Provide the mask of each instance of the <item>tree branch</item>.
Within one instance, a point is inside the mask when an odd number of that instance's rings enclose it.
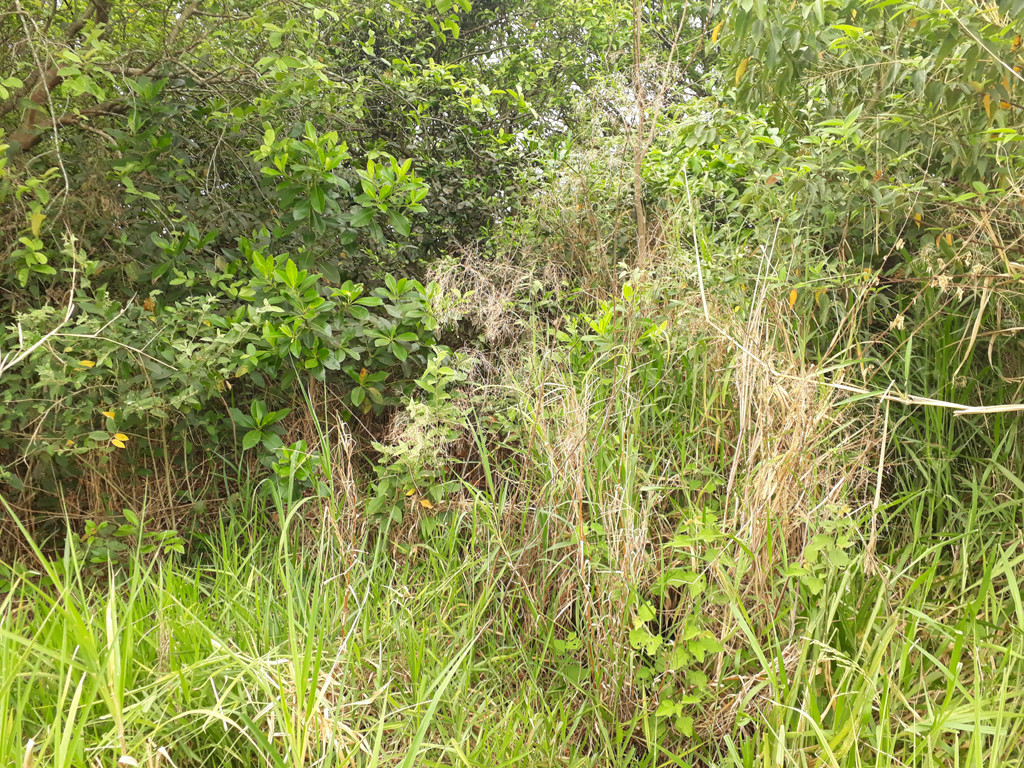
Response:
[[[173,45],[185,24],[197,10],[202,0],[194,0],[180,15],[176,21],[164,44],[164,49],[170,49]]]
[[[4,102],[0,103],[0,118],[15,109],[19,104],[21,99],[30,94],[29,99],[39,106],[46,100],[46,93],[59,85],[62,80],[56,73],[58,68],[52,67],[43,72],[37,71],[28,77],[22,87],[10,95]],[[72,23],[65,32],[65,43],[70,44],[94,15],[103,23],[108,19],[109,4],[104,0],[94,0],[89,6],[88,10]],[[43,82],[39,82],[42,75]]]
[[[38,123],[34,123],[30,126],[21,128],[10,135],[7,140],[10,144],[9,156],[23,152],[35,146],[48,132],[58,128],[80,124],[84,120],[98,116],[123,114],[126,110],[126,106],[123,102],[108,101],[91,108],[80,110]]]
[[[42,119],[40,115],[50,93],[61,84],[64,78],[60,75],[58,67],[52,66],[44,71],[36,71],[20,89],[0,105],[0,118],[22,104],[26,94],[34,106],[29,106],[18,129],[7,137],[8,157],[12,157],[31,148],[41,141],[46,131],[52,131],[61,127],[80,124],[85,119],[104,114],[123,114],[127,105],[113,100],[92,107]],[[93,17],[99,24],[109,21],[109,0],[91,0],[89,10],[68,27],[65,38],[69,44]],[[187,22],[196,12],[203,0],[193,0],[177,18],[164,43],[163,51],[170,50]],[[162,55],[153,59],[148,66],[141,68],[123,69],[122,73],[137,76],[146,75],[165,59]]]

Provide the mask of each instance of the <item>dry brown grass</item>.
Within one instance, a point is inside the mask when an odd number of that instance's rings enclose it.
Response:
[[[784,558],[799,560],[802,549],[819,518],[840,506],[829,503],[840,499],[866,501],[871,476],[869,459],[878,448],[877,438],[862,422],[863,412],[842,403],[843,392],[823,383],[816,369],[780,352],[773,336],[777,330],[755,314],[743,329],[745,351],[737,353],[734,375],[736,408],[734,450],[726,492],[725,512],[732,517],[735,531],[756,555],[752,586],[762,588]],[[832,385],[843,380],[839,371],[831,379]]]

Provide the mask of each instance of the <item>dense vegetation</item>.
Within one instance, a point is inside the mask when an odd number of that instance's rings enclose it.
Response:
[[[319,0],[11,0],[0,27],[0,765],[31,766],[743,766],[1024,765],[1024,433],[1024,0],[816,0],[807,3],[565,0]]]

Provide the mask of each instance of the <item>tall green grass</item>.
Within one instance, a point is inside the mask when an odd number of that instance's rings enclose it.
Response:
[[[473,477],[440,467],[462,490],[429,511],[413,503],[400,524],[361,519],[361,488],[339,483],[339,450],[328,417],[307,403],[328,488],[312,495],[292,483],[242,483],[242,506],[194,536],[185,554],[144,555],[142,547],[98,569],[70,536],[58,552],[25,538],[33,557],[4,567],[0,609],[0,764],[16,766],[401,766],[575,766],[651,768],[666,766],[1004,766],[1024,763],[1024,611],[1020,517],[1024,495],[1014,421],[964,424],[936,411],[893,411],[887,434],[902,442],[883,463],[884,499],[872,504],[878,452],[862,400],[844,400],[779,352],[765,328],[749,321],[736,335],[794,375],[773,379],[682,305],[653,294],[614,301],[534,339],[523,360],[465,403],[464,438],[473,444]],[[658,663],[632,636],[648,604],[664,650],[706,631],[714,640],[679,669]],[[820,562],[811,553],[822,535],[829,543]],[[684,571],[683,585],[665,585],[664,576]],[[681,701],[678,725],[663,713]]]

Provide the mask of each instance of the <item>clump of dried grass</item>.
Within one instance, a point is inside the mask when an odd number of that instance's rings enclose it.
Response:
[[[819,516],[840,505],[828,503],[840,499],[866,501],[870,484],[870,459],[877,447],[877,440],[861,421],[862,413],[840,401],[846,396],[832,385],[843,377],[839,373],[827,384],[814,369],[793,359],[779,360],[778,346],[770,347],[765,335],[752,335],[748,326],[747,351],[739,353],[734,373],[737,411],[735,449],[726,494],[726,514],[731,515],[736,532],[756,555],[752,586],[764,587],[785,557],[798,560]]]
[[[532,299],[537,293],[544,290],[556,294],[564,284],[564,277],[553,263],[547,263],[538,270],[517,264],[513,259],[497,261],[486,259],[470,249],[462,249],[457,257],[439,262],[432,268],[427,279],[439,286],[433,309],[440,325],[452,327],[463,321],[468,322],[479,331],[491,350],[501,350],[518,340],[534,319]]]

